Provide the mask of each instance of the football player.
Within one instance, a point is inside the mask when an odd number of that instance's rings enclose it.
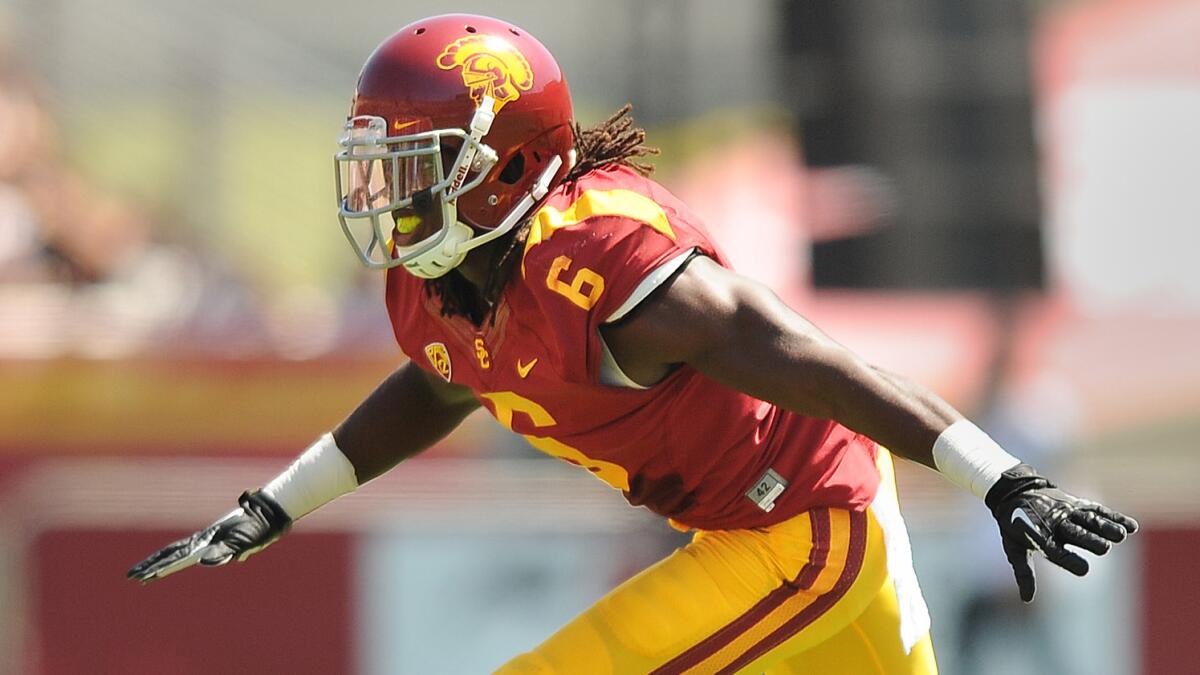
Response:
[[[340,224],[363,264],[387,270],[387,307],[398,344],[411,359],[265,487],[243,494],[232,513],[131,568],[129,578],[148,583],[196,563],[217,566],[272,544],[296,520],[428,448],[481,406],[540,450],[583,468],[679,528],[696,532],[690,543],[621,585],[532,651],[501,667],[504,673],[645,673],[710,672],[935,673],[927,612],[916,580],[892,476],[892,454],[929,466],[983,501],[995,519],[1023,600],[1034,598],[1033,552],[1079,576],[1089,565],[1072,547],[1101,555],[1138,528],[1134,519],[1065,492],[1011,455],[939,397],[898,375],[872,367],[784,305],[766,288],[736,273],[687,207],[646,176],[644,136],[623,110],[591,130],[575,125],[567,82],[547,49],[518,26],[483,16],[449,15],[417,20],[381,43],[363,67],[336,158]]]

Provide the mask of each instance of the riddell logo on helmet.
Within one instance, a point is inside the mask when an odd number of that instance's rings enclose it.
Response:
[[[494,111],[498,112],[505,104],[518,99],[521,91],[527,91],[533,87],[533,71],[525,57],[513,46],[501,38],[492,36],[473,35],[461,38],[446,46],[437,59],[437,66],[445,71],[460,68],[464,83],[468,88],[471,97],[478,105],[486,94],[495,100]]]

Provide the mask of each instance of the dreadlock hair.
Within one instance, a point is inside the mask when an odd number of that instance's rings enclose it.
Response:
[[[632,105],[627,103],[602,123],[585,130],[573,121],[573,128],[577,161],[565,178],[565,182],[571,182],[594,170],[614,163],[629,167],[646,177],[653,172],[655,166],[635,159],[660,154],[660,149],[644,145],[645,130],[635,126],[631,113]]]
[[[485,320],[495,321],[494,306],[511,277],[524,249],[532,221],[531,216],[517,226],[508,237],[495,247],[488,265],[489,273],[484,286],[479,292],[460,274],[453,272],[425,282],[425,292],[441,301],[442,316],[464,316],[477,326],[482,326]],[[655,167],[637,158],[660,154],[659,149],[645,145],[645,130],[635,126],[631,115],[632,105],[627,103],[604,121],[585,130],[576,122],[572,122],[576,162],[562,181],[570,184],[591,172],[612,165],[626,166],[645,176],[650,175]]]

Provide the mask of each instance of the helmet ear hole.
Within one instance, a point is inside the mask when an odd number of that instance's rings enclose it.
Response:
[[[524,174],[525,162],[523,153],[518,152],[504,167],[498,175],[498,180],[504,183],[512,185],[518,182]]]

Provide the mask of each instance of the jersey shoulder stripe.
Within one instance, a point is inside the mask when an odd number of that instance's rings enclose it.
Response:
[[[522,276],[526,276],[524,258],[532,248],[549,239],[559,230],[585,221],[590,218],[602,216],[616,216],[642,222],[672,240],[676,238],[668,218],[661,205],[650,198],[633,190],[623,189],[606,190],[586,190],[573,202],[563,209],[548,205],[539,210],[533,218],[525,245],[521,266]]]

